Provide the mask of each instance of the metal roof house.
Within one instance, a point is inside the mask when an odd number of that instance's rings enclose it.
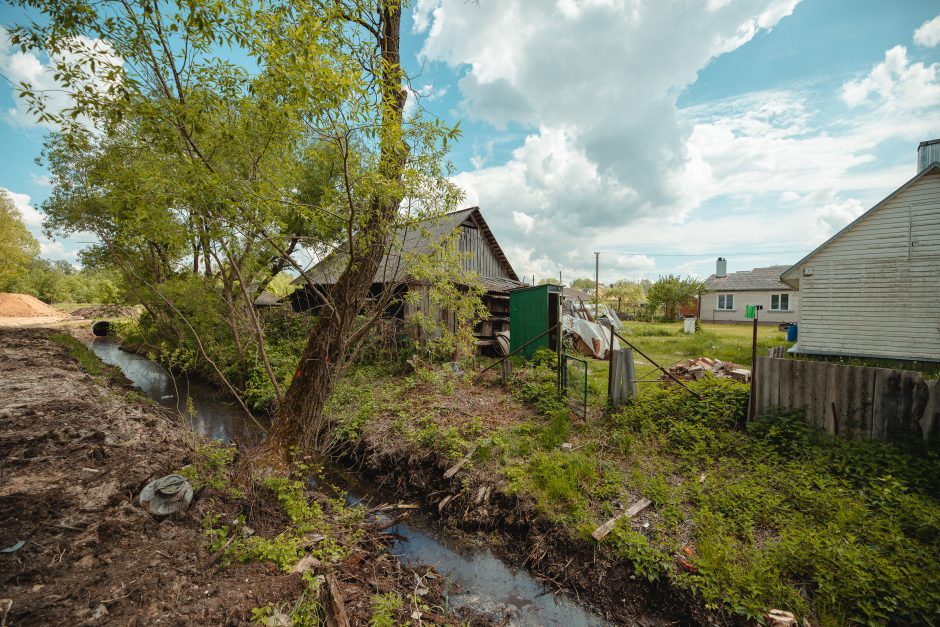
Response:
[[[418,311],[432,311],[433,305],[429,299],[427,284],[414,279],[409,268],[409,261],[415,255],[431,253],[447,239],[457,233],[457,244],[464,270],[475,275],[486,291],[483,300],[490,313],[489,318],[481,323],[475,331],[479,346],[493,346],[496,332],[509,329],[509,290],[523,285],[483,217],[479,207],[471,207],[402,227],[393,234],[392,242],[373,279],[372,294],[388,293],[391,288],[397,297],[385,315],[407,321]],[[327,290],[335,283],[345,266],[347,245],[345,243],[305,273],[306,277],[320,289]],[[295,312],[316,309],[322,304],[315,291],[310,289],[304,277],[299,277],[293,282],[304,286],[291,294],[291,301]],[[453,329],[455,322],[451,313],[445,310],[438,312],[443,322]],[[418,293],[417,301],[403,299],[407,293]]]
[[[940,139],[920,144],[918,152],[919,170],[915,176],[782,274],[782,281],[800,290],[799,339],[794,351],[799,353],[911,360],[940,361],[940,162]]]
[[[706,293],[701,296],[700,317],[702,321],[723,322],[750,322],[745,316],[745,305],[761,305],[760,322],[777,323],[796,322],[798,310],[798,293],[796,288],[781,281],[779,276],[789,266],[772,266],[730,273],[727,272],[727,259],[718,258],[715,271],[704,283]]]

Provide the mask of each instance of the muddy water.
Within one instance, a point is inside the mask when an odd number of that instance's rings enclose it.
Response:
[[[390,529],[398,538],[389,549],[404,563],[432,565],[450,581],[449,604],[453,607],[468,606],[488,614],[498,621],[509,615],[509,625],[529,626],[542,625],[591,626],[608,625],[606,621],[587,611],[564,596],[553,594],[524,570],[511,568],[485,547],[471,544],[464,538],[442,528],[418,512],[407,524],[400,524]],[[170,376],[163,368],[145,357],[121,351],[115,342],[107,338],[96,338],[89,346],[102,361],[118,367],[146,395],[165,406],[179,410],[191,423],[194,430],[217,440],[252,443],[260,440],[264,433],[237,404],[230,402],[212,386],[202,381]],[[379,487],[344,469],[330,467],[322,478],[311,481],[342,492],[349,503],[378,503],[393,500],[393,495],[385,493]]]

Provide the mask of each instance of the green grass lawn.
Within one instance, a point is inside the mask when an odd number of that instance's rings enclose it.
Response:
[[[691,335],[683,333],[683,322],[667,323],[650,323],[624,322],[625,328],[621,335],[662,366],[667,368],[676,363],[694,357],[706,357],[736,363],[747,367],[751,367],[752,324],[726,324],[702,323],[699,331]],[[592,397],[603,401],[606,397],[609,362],[589,359],[589,378]],[[786,333],[779,331],[776,325],[759,325],[757,356],[766,356],[769,348],[780,346],[792,346],[786,339]],[[635,353],[638,379],[643,380],[657,379],[661,373],[650,361]]]

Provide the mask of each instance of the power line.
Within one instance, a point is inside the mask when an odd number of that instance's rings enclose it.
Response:
[[[632,252],[606,251],[597,251],[601,254],[620,256],[636,256],[659,257],[707,257],[722,256],[726,257],[737,256],[755,256],[781,254],[804,254],[808,251],[804,250],[759,251],[739,252],[705,252],[692,254],[684,253]]]

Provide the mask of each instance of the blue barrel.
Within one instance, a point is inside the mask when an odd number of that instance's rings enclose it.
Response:
[[[787,341],[792,342],[796,342],[798,333],[798,326],[795,324],[789,324],[787,331]]]

